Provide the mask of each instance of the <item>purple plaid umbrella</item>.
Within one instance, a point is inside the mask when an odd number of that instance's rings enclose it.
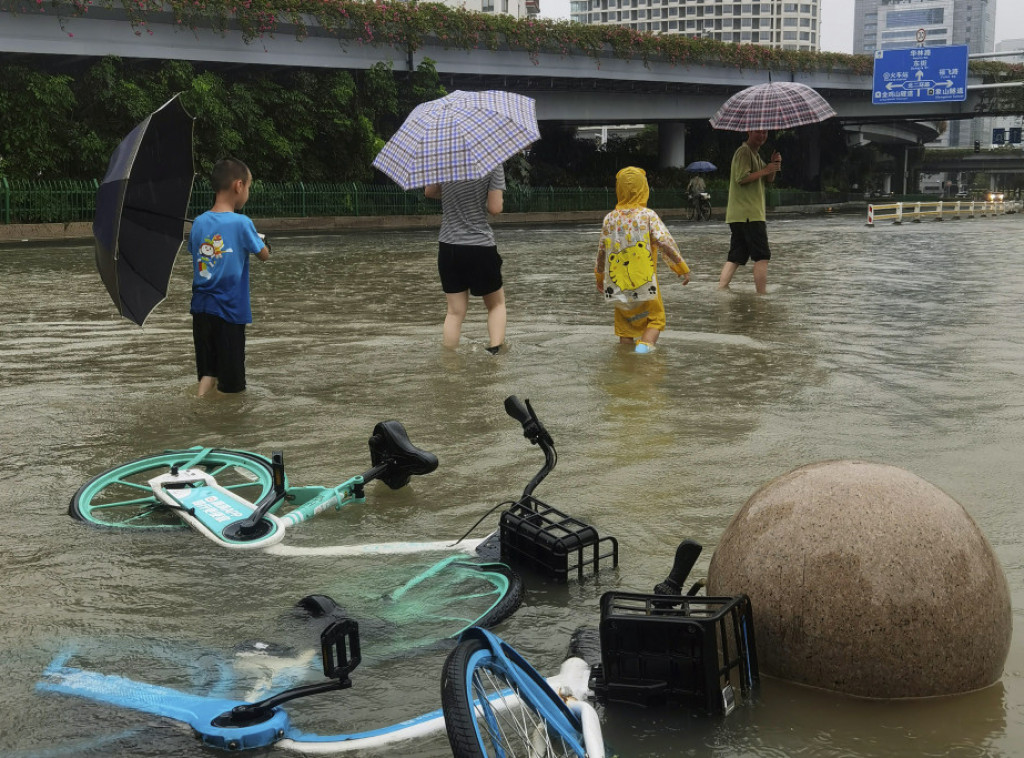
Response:
[[[826,100],[813,89],[803,84],[792,82],[769,82],[747,88],[730,97],[710,120],[711,126],[716,129],[743,132],[759,130],[771,130],[786,129],[822,121],[837,115]]]
[[[476,179],[484,176],[514,154],[539,139],[534,99],[504,91],[465,92],[455,91],[445,97],[418,105],[373,161],[373,165],[406,189],[438,183]]]

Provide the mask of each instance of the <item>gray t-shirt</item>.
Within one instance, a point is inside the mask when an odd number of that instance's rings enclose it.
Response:
[[[488,223],[486,205],[487,195],[490,190],[504,190],[506,185],[503,167],[500,165],[486,176],[474,180],[445,183],[441,185],[442,221],[438,241],[450,244],[484,246],[495,246],[495,238]]]

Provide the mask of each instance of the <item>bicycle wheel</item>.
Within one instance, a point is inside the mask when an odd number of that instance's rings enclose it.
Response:
[[[249,452],[218,449],[209,449],[199,462],[193,462],[201,449],[188,450],[174,450],[146,457],[115,467],[96,476],[81,487],[71,499],[68,512],[75,519],[103,527],[139,529],[167,529],[188,528],[182,520],[155,497],[148,483],[149,479],[170,471],[172,466],[189,466],[205,471],[215,477],[220,485],[239,494],[255,504],[273,489],[272,463],[264,457]]]
[[[580,727],[565,705],[535,671],[525,669],[506,659],[494,655],[489,646],[480,639],[471,638],[460,643],[449,655],[445,663],[442,679],[442,704],[447,734],[454,758],[511,758],[518,756],[553,758],[563,756],[585,757]],[[511,665],[539,686],[529,689],[519,687],[510,670]]]
[[[697,213],[696,208],[693,202],[690,202],[687,207],[686,212],[686,216],[687,220],[692,221],[696,217]]]
[[[708,221],[711,217],[711,205],[709,201],[703,199],[700,201],[699,214],[699,219],[702,221]]]

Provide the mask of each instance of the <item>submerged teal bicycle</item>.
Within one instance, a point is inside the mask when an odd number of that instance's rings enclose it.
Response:
[[[378,422],[369,440],[372,468],[333,487],[290,487],[286,478],[282,453],[276,451],[270,459],[248,451],[200,447],[166,451],[114,467],[98,475],[82,486],[71,499],[68,512],[73,518],[96,526],[129,530],[166,530],[190,527],[222,546],[239,549],[268,547],[283,540],[287,528],[312,518],[330,508],[365,502],[365,485],[378,479],[394,490],[405,486],[413,476],[431,473],[439,463],[434,455],[413,445],[400,421]]]
[[[500,529],[480,538],[463,537],[452,540],[293,547],[280,544],[287,530],[328,510],[366,501],[366,485],[378,479],[394,490],[405,486],[414,477],[435,471],[438,457],[413,445],[400,421],[378,422],[368,440],[372,467],[334,487],[294,486],[287,480],[282,453],[276,452],[269,458],[250,451],[209,447],[168,450],[111,468],[88,481],[72,496],[68,511],[73,518],[91,525],[121,531],[169,531],[189,527],[221,546],[236,549],[263,548],[276,555],[341,557],[439,552],[460,552],[489,558],[499,553]],[[563,535],[568,517],[533,498],[532,493],[558,462],[554,443],[529,404],[512,395],[505,400],[506,413],[522,425],[525,439],[542,450],[545,460],[518,500],[499,503],[517,508],[517,523],[529,521],[534,533],[550,522]],[[598,558],[609,558],[613,567],[618,562],[614,538],[598,540],[595,529],[587,527],[591,541],[577,540],[574,548],[595,547],[593,556],[572,567],[582,575],[583,565],[596,567]]]

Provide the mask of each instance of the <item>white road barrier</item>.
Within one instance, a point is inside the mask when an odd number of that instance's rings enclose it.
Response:
[[[971,201],[933,201],[899,202],[888,204],[869,204],[867,211],[867,226],[875,226],[875,221],[890,221],[894,224],[900,224],[907,220],[919,223],[927,217],[941,222],[947,218],[958,220],[962,218],[991,217],[1020,212],[1022,202],[1010,200]]]

